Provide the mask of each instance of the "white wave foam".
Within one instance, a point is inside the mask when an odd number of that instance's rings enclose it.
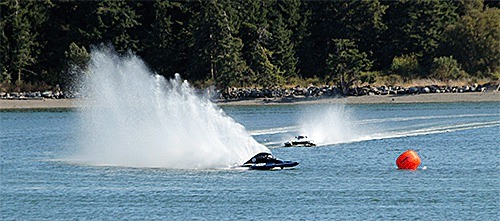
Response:
[[[371,124],[375,123],[396,122],[406,121],[423,120],[440,119],[461,118],[466,118],[483,117],[500,116],[500,114],[464,114],[460,115],[448,115],[428,116],[406,117],[396,117],[386,118],[366,119],[358,121],[358,124]]]
[[[496,127],[500,126],[500,121],[491,121],[487,122],[478,122],[462,124],[452,125],[443,125],[434,127],[417,129],[405,131],[375,133],[370,135],[360,136],[344,142],[325,143],[322,145],[330,145],[344,143],[362,142],[363,141],[376,140],[398,138],[403,137],[420,136],[443,133],[450,133],[459,131],[477,129],[481,128]]]
[[[296,131],[300,129],[299,126],[290,126],[286,127],[281,127],[258,130],[254,130],[248,132],[252,135],[268,135],[275,134],[288,133]]]

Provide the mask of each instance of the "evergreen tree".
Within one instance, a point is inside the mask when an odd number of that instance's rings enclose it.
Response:
[[[242,57],[241,50],[243,46],[242,40],[237,37],[239,26],[239,17],[237,12],[235,3],[227,0],[220,0],[216,1],[202,1],[199,13],[195,16],[195,20],[192,25],[193,31],[193,52],[194,62],[191,69],[191,73],[207,73],[200,76],[206,76],[215,81],[219,87],[225,87],[235,85],[238,80],[242,78],[247,67]]]
[[[364,71],[368,71],[372,67],[372,62],[367,58],[367,54],[358,50],[356,44],[352,40],[344,39],[333,39],[334,50],[328,55],[327,64],[333,79],[338,79],[343,94],[348,96],[349,88],[354,82],[359,79],[359,74]]]
[[[283,73],[283,77],[287,78],[296,76],[296,71],[297,59],[295,56],[294,44],[291,43],[291,36],[292,32],[284,25],[283,18],[279,13],[271,26],[271,36],[269,49],[272,50],[273,55],[272,58],[272,63],[276,65]]]
[[[243,53],[249,67],[249,74],[254,82],[261,86],[266,86],[283,85],[285,76],[295,76],[297,59],[294,51],[295,45],[291,42],[292,35],[291,28],[288,24],[298,25],[296,19],[285,21],[283,17],[295,17],[291,13],[297,8],[289,6],[293,1],[282,2],[258,0],[260,1],[251,1],[243,3],[244,14],[249,15],[244,17],[241,29],[243,34],[242,37],[244,44]]]
[[[300,1],[292,0],[288,0],[286,1],[274,1],[271,10],[269,14],[271,38],[270,39],[270,49],[273,52],[272,63],[276,65],[279,69],[283,71],[283,77],[288,78],[297,76],[296,68],[298,61],[296,54],[297,47],[295,42],[300,43],[302,36],[298,35],[293,36],[293,30],[298,28],[299,22],[302,17],[298,14],[300,5]]]
[[[141,25],[138,21],[139,17],[132,6],[137,6],[132,2],[119,1],[109,0],[105,0],[100,2],[96,12],[97,20],[97,26],[94,34],[96,43],[108,42],[112,43],[118,53],[124,53],[128,50],[137,51],[138,47],[138,40],[133,36],[134,30],[137,26]]]
[[[494,1],[409,0],[387,1],[372,0],[334,1],[266,0],[240,1],[223,0],[163,1],[84,1],[80,2],[68,0],[54,1],[34,1],[6,0],[1,2],[0,25],[0,81],[36,83],[65,86],[73,76],[65,74],[72,62],[83,67],[82,59],[91,47],[111,43],[120,54],[130,50],[142,57],[152,70],[169,77],[178,71],[188,80],[210,81],[220,87],[235,86],[268,86],[281,85],[294,76],[317,77],[326,81],[330,76],[338,77],[345,90],[356,77],[358,71],[344,71],[347,75],[334,75],[330,72],[340,67],[334,64],[340,46],[358,56],[358,60],[368,60],[364,66],[374,65],[375,69],[400,75],[406,79],[425,76],[432,72],[434,76],[443,76],[436,67],[459,66],[474,76],[498,77],[500,61],[499,4]],[[328,39],[344,39],[335,42]],[[459,75],[451,74],[448,79]]]
[[[254,68],[252,71],[256,72],[257,77],[255,81],[256,84],[265,87],[272,87],[277,85],[281,85],[283,82],[282,71],[278,69],[278,67],[271,63],[272,52],[267,49],[261,45],[258,45],[256,50],[252,51],[252,56],[251,58],[254,63]]]
[[[300,58],[306,61],[301,62],[301,71],[309,73],[308,76],[318,75],[323,78],[328,71],[328,68],[325,62],[330,52],[335,47],[330,39],[351,39],[370,56],[375,50],[379,48],[382,33],[386,27],[382,20],[382,16],[385,14],[386,6],[381,5],[379,1],[320,1],[316,2],[310,2],[306,5],[312,13],[310,19],[310,34],[305,41],[303,47],[308,50],[301,50]]]
[[[73,51],[77,49],[85,51],[90,50],[91,40],[86,38],[85,29],[91,29],[87,27],[92,24],[91,16],[87,16],[94,14],[98,6],[98,2],[89,1],[83,2],[76,2],[67,0],[65,1],[58,1],[54,2],[53,6],[47,15],[49,20],[44,26],[42,30],[43,36],[43,42],[45,42],[45,48],[42,52],[38,64],[43,71],[40,76],[39,80],[51,85],[55,85],[59,84],[61,88],[65,89],[73,80],[73,75],[67,71],[73,66],[66,55],[68,51]],[[93,16],[95,25],[97,21]]]
[[[78,87],[79,80],[81,80],[83,76],[87,71],[88,66],[90,61],[90,55],[87,51],[85,47],[79,46],[74,42],[69,45],[69,49],[65,53],[66,68],[57,81],[61,83],[60,85],[63,90],[72,90]]]
[[[2,57],[1,67],[2,72],[11,73],[16,73],[17,84],[21,84],[24,78],[28,80],[39,73],[32,68],[37,64],[37,60],[44,43],[40,41],[40,32],[39,28],[46,22],[46,15],[47,11],[50,6],[49,2],[37,2],[14,0],[9,0],[0,3],[1,11],[1,21],[0,23],[2,32],[0,36],[1,38],[0,53]],[[24,73],[32,76],[30,77],[22,77]]]
[[[247,78],[249,82],[260,84],[256,82],[266,82],[266,85],[272,85],[274,82],[267,82],[267,80],[271,80],[276,78],[266,76],[276,74],[278,73],[269,71],[277,68],[271,62],[271,52],[268,48],[271,35],[268,17],[269,10],[272,3],[271,1],[256,0],[258,1],[250,1],[242,3],[243,14],[248,15],[243,18],[241,26],[242,38],[244,44],[243,51],[243,55],[249,67]]]
[[[298,10],[290,10],[292,15],[292,12],[299,14],[300,18],[297,19],[297,23],[291,24],[292,30],[292,43],[296,46],[295,51],[297,59],[296,72],[300,77],[304,77],[304,72],[301,68],[305,66],[303,62],[310,62],[305,59],[307,54],[309,51],[309,46],[306,40],[311,34],[309,28],[310,19],[312,13],[307,5],[309,2],[303,2],[299,0],[300,4]]]
[[[389,7],[385,19],[388,28],[384,35],[381,52],[380,54],[382,66],[388,66],[394,57],[409,54],[415,54],[418,58],[425,71],[421,73],[427,73],[433,58],[437,56],[439,52],[439,47],[445,39],[443,34],[446,27],[458,19],[458,3],[453,1],[415,0],[417,1],[405,0],[387,2]]]
[[[153,70],[168,77],[172,77],[176,73],[185,73],[188,65],[187,63],[188,39],[190,38],[187,25],[187,21],[191,18],[192,14],[188,9],[189,4],[183,4],[178,2],[164,1],[158,0],[154,2],[144,2],[144,9],[141,14],[141,23],[147,24],[141,32],[146,33],[144,40],[140,46],[141,50],[138,53],[146,60]]]

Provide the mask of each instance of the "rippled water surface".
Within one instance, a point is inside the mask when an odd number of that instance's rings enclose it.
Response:
[[[163,168],[108,167],[72,163],[65,158],[79,147],[76,142],[80,136],[78,112],[70,110],[0,112],[0,145],[1,163],[0,220],[69,220],[73,219],[108,220],[258,220],[262,219],[301,220],[495,220],[499,218],[500,186],[499,166],[500,116],[500,102],[480,103],[391,104],[357,105],[311,105],[222,107],[225,113],[243,126],[259,142],[269,147],[275,156],[283,159],[300,161],[300,165],[290,170],[259,171],[225,168],[186,170]],[[395,159],[407,149],[415,149],[423,160],[418,171],[400,171],[395,166]],[[305,133],[318,143],[318,147],[282,147],[283,142],[300,133]]]

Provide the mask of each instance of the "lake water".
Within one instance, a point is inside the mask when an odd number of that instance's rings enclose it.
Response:
[[[259,220],[264,219],[281,220],[498,220],[500,213],[499,145],[500,139],[500,102],[482,103],[380,104],[352,105],[227,106],[222,107],[226,114],[242,125],[259,142],[269,147],[275,156],[287,160],[293,160],[301,162],[294,170],[257,171],[227,168],[182,170],[178,169],[95,166],[71,163],[64,157],[74,150],[80,133],[78,112],[70,110],[32,111],[0,111],[0,147],[1,163],[0,220]],[[415,149],[423,161],[417,171],[396,170],[395,159],[407,149]],[[300,133],[305,133],[318,143],[318,147],[283,147],[283,142]]]

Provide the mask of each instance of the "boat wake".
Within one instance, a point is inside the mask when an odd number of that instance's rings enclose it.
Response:
[[[302,119],[300,125],[283,127],[271,128],[261,130],[251,131],[252,136],[265,145],[273,148],[282,147],[284,143],[297,134],[306,134],[319,146],[333,145],[337,144],[368,141],[373,140],[390,139],[403,137],[420,136],[443,133],[450,133],[467,130],[500,126],[500,120],[491,120],[491,117],[500,116],[500,114],[474,114],[452,115],[421,116],[413,117],[400,117],[369,119],[365,119],[357,120],[353,112],[342,105],[321,108],[315,111]],[[445,119],[448,123],[450,119],[458,123],[451,123],[443,124],[441,119]],[[260,138],[265,136],[265,140]]]
[[[168,80],[161,76],[152,73],[139,58],[134,55],[119,57],[110,49],[92,50],[90,70],[82,85],[87,98],[83,102],[79,115],[81,127],[79,149],[68,159],[76,163],[98,165],[132,167],[150,167],[184,169],[209,168],[222,168],[241,164],[257,153],[262,152],[270,152],[268,148],[258,142],[246,131],[244,127],[225,114],[223,110],[212,104],[209,100],[198,96],[190,85],[176,74],[175,78]]]
[[[361,120],[356,124],[365,124],[384,123],[393,122],[412,121],[423,120],[444,119],[455,119],[466,118],[483,117],[487,117],[500,116],[500,114],[463,114],[461,115],[448,115],[428,116],[406,117],[380,118],[382,119],[369,119]]]
[[[418,129],[407,131],[384,133],[373,134],[367,137],[363,137],[358,140],[354,140],[353,142],[357,141],[361,141],[381,139],[399,138],[402,137],[418,136],[435,134],[444,133],[450,133],[459,131],[476,129],[483,128],[496,127],[500,127],[500,121],[491,121],[487,122],[477,122],[460,124],[452,125],[445,125],[426,128]]]
[[[250,134],[254,136],[259,135],[268,135],[277,134],[288,133],[296,131],[297,131],[301,128],[298,126],[289,126],[287,127],[270,128],[268,129],[255,130],[249,131]]]

